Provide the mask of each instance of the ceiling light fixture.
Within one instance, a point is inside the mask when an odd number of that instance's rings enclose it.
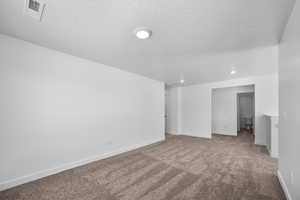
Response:
[[[182,84],[185,82],[182,78],[180,81],[181,85]]]
[[[231,73],[231,75],[236,74],[236,70],[233,70],[229,73]]]
[[[141,40],[149,39],[151,37],[152,33],[152,31],[146,28],[139,28],[134,31],[135,35],[138,39],[143,39]]]

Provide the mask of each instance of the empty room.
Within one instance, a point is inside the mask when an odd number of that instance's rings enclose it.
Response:
[[[300,116],[300,0],[172,0],[88,0],[82,1],[60,0],[1,0],[0,5],[0,200],[300,200]]]

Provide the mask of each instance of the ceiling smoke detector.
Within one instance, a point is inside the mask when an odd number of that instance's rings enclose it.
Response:
[[[45,4],[44,0],[25,0],[25,4],[24,13],[35,19],[39,21],[41,21],[44,10],[46,4]]]

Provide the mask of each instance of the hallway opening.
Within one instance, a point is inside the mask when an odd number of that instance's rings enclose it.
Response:
[[[212,121],[211,119],[212,127],[212,133],[215,134],[223,135],[238,136],[239,132],[245,132],[250,133],[254,135],[255,119],[255,85],[243,85],[241,86],[221,88],[216,88],[212,90]]]

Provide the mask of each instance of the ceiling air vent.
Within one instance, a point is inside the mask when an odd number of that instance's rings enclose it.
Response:
[[[44,0],[25,0],[25,11],[24,9],[25,14],[26,14],[35,19],[41,21],[43,12],[45,7],[45,3]]]
[[[33,9],[31,10],[38,12],[39,11],[40,3],[37,1],[33,0],[29,0],[29,7],[28,5],[29,9]]]

